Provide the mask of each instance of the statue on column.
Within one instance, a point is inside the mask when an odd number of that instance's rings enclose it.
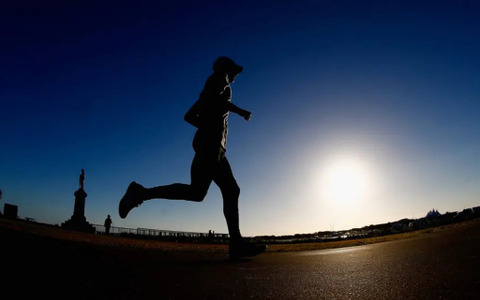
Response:
[[[81,173],[79,177],[79,183],[80,189],[84,189],[85,173],[83,168],[81,171]]]
[[[87,195],[84,189],[85,172],[83,168],[79,177],[79,189],[74,192],[75,199],[74,206],[74,211],[72,217],[68,220],[62,224],[62,228],[81,231],[91,232],[95,232],[95,228],[90,224],[86,221],[85,214],[85,202]]]

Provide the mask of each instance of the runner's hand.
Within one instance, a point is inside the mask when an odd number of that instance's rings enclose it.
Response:
[[[245,110],[243,111],[241,116],[246,120],[249,121],[251,117],[251,112]]]

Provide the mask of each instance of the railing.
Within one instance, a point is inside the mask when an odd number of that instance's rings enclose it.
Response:
[[[229,235],[224,233],[217,233],[211,232],[207,233],[164,230],[153,229],[143,228],[136,228],[138,229],[119,227],[111,226],[109,235],[122,236],[120,235],[129,236],[133,236],[149,238],[154,238],[163,240],[186,241],[184,240],[193,241],[207,241],[224,242],[229,239]],[[106,234],[106,229],[104,225],[96,224],[91,224],[95,229],[95,234]]]
[[[137,229],[128,228],[111,226],[110,229],[110,234],[113,235],[125,235],[123,234],[130,235],[137,235]],[[98,234],[104,234],[106,233],[106,229],[104,225],[94,224],[91,225],[95,228],[95,233]]]

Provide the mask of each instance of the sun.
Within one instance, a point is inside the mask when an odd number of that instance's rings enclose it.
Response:
[[[321,197],[336,204],[336,206],[345,207],[355,206],[365,199],[369,189],[369,176],[367,168],[359,161],[348,159],[339,159],[332,162],[325,168],[321,177]]]

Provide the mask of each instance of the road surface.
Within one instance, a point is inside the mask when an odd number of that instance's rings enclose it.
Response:
[[[2,284],[2,293],[12,292],[21,299],[32,296],[67,299],[480,299],[480,219],[439,229],[412,238],[362,246],[327,250],[279,253],[266,253],[252,259],[230,262],[224,253],[193,253],[160,252],[156,250],[110,247],[104,246],[100,247],[2,230],[2,258],[3,274],[7,275]]]

